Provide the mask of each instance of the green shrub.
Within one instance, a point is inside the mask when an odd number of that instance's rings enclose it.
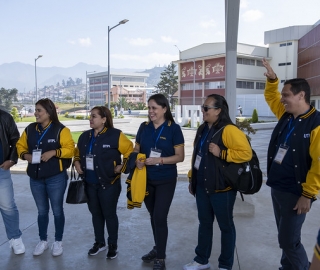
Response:
[[[86,117],[82,115],[78,115],[77,114],[76,119],[80,119],[82,120]]]
[[[251,127],[250,122],[246,119],[245,119],[240,122],[237,118],[236,120],[236,124],[240,130],[241,130],[245,133],[247,133],[246,135],[249,141],[251,140],[250,134],[255,134],[256,132],[256,130]]]
[[[67,112],[63,115],[67,118],[69,117],[69,112]]]
[[[256,109],[254,109],[252,115],[252,123],[257,123],[258,121],[258,113]]]
[[[111,112],[112,118],[116,117],[115,116],[115,113],[114,108],[113,106],[110,110]]]

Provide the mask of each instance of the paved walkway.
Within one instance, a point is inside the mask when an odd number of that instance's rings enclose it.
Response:
[[[74,269],[81,270],[108,269],[113,270],[127,269],[136,270],[143,270],[152,269],[152,264],[142,264],[140,257],[151,249],[153,245],[149,216],[144,206],[140,209],[126,210],[126,187],[125,183],[126,175],[122,176],[122,190],[118,206],[119,226],[119,254],[117,258],[111,261],[105,259],[105,251],[95,256],[88,256],[87,252],[94,242],[94,238],[90,214],[86,205],[64,205],[66,221],[63,243],[64,247],[64,255],[57,257],[52,257],[49,249],[42,255],[35,258],[32,254],[33,250],[38,241],[37,212],[35,204],[30,191],[29,180],[24,171],[26,166],[21,161],[14,168],[13,178],[15,193],[15,197],[20,213],[20,227],[23,233],[23,238],[26,248],[26,253],[22,255],[15,255],[9,250],[2,219],[0,221],[0,269],[11,270],[41,270],[45,269],[56,270]],[[275,270],[279,268],[280,252],[277,241],[276,229],[270,197],[270,190],[264,183],[261,191],[255,195],[245,196],[245,202],[237,199],[234,212],[234,217],[237,230],[237,254],[233,269],[238,270],[238,258],[242,270],[258,269],[263,270]],[[176,191],[168,218],[169,234],[167,249],[167,270],[181,270],[183,265],[193,260],[197,239],[197,233],[198,223],[195,199],[188,193],[186,181],[178,181]],[[304,225],[302,235],[302,241],[311,260],[312,252],[319,226],[320,203],[316,201],[313,205]],[[264,172],[266,149],[272,130],[259,130],[256,135],[252,135],[252,145],[258,154]],[[186,161],[178,167],[180,179],[185,179],[185,174],[190,166],[190,157],[195,130],[183,129],[186,142]],[[144,120],[137,118],[115,121],[115,126],[127,133],[135,134],[139,125]],[[210,261],[213,270],[219,266],[217,261],[220,251],[220,232],[215,222],[213,246]],[[50,220],[48,232],[48,239],[51,244],[54,239],[53,215],[50,214]],[[72,129],[86,130],[80,122],[76,124],[65,122]],[[19,130],[23,130],[23,126],[20,126]]]

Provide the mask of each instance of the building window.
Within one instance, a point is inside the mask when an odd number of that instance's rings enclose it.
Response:
[[[284,43],[282,43],[278,46],[283,47],[287,45],[288,44]]]
[[[202,83],[195,83],[195,85],[192,83],[184,83],[186,84],[181,84],[181,90],[193,90],[195,87],[195,90],[201,90],[202,88]]]
[[[278,66],[282,66],[291,65],[291,62],[286,62],[288,63],[279,63]]]
[[[292,45],[292,42],[288,42],[287,45],[288,46]]]
[[[256,89],[263,89],[261,90],[265,89],[265,83],[260,82],[256,82]]]
[[[249,65],[253,65],[254,67],[255,63],[255,60],[253,59],[241,58],[237,58],[237,64]]]
[[[260,66],[263,67],[263,62],[260,60],[256,60],[256,66]]]
[[[225,81],[217,81],[213,82],[205,82],[205,84],[204,88],[207,89],[224,89],[225,87]]]
[[[254,82],[248,81],[237,81],[236,84],[236,88],[250,89],[254,89]]]

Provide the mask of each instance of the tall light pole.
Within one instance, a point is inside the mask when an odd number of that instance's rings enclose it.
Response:
[[[89,110],[88,106],[89,108],[88,101],[90,105],[90,98],[89,100],[88,95],[87,80],[87,76],[89,73],[93,73],[97,72],[95,71],[90,72],[86,71],[86,108],[85,106],[86,112],[86,120],[88,116],[88,108]]]
[[[122,86],[121,82],[124,78],[125,80],[125,77],[122,77],[120,80],[120,111],[121,113],[122,103],[122,96],[121,98],[122,94]]]
[[[194,85],[193,90],[193,105],[195,105],[195,72],[196,74],[195,67],[195,60],[193,60],[194,65],[193,68],[193,87]]]
[[[111,84],[110,75],[110,31],[116,27],[122,24],[124,24],[130,20],[125,19],[121,21],[116,25],[110,28],[110,26],[108,26],[108,107],[110,110],[110,91],[111,87],[110,82]]]
[[[37,72],[36,65],[36,61],[44,55],[38,55],[37,59],[36,57],[35,60],[35,89],[36,87],[35,91],[36,89],[35,100],[36,98],[35,102],[39,101],[38,100],[38,96],[37,81]]]

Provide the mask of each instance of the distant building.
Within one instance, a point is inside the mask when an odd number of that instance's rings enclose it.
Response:
[[[262,64],[262,58],[266,58],[270,63],[274,69],[279,79],[283,83],[285,80],[297,77],[302,77],[307,79],[311,87],[311,102],[319,111],[320,107],[320,52],[318,44],[320,40],[320,27],[319,22],[314,25],[304,26],[293,26],[269,31],[265,32],[265,44],[269,44],[269,47],[264,47],[240,43],[238,43],[237,50],[237,69],[236,88],[234,92],[237,96],[236,104],[241,104],[243,111],[243,115],[251,115],[253,110],[257,107],[259,116],[271,116],[273,115],[264,99],[263,93],[266,79],[264,75],[265,69]],[[226,74],[225,57],[225,42],[220,42],[216,43],[206,43],[180,52],[179,60],[175,61],[178,66],[178,79],[179,83],[178,98],[180,105],[190,105],[192,104],[201,105],[209,94],[215,93],[225,95],[225,78]],[[279,84],[280,92],[284,84]]]
[[[121,91],[123,90],[123,94],[131,98],[137,102],[140,102],[141,98],[145,101],[146,78],[150,75],[146,73],[110,73],[111,80],[110,101],[113,102],[117,102],[120,95],[122,95]],[[88,96],[89,100],[90,108],[97,105],[103,105],[108,102],[108,72],[95,72],[87,75],[88,79]],[[144,92],[144,94],[141,93]]]

